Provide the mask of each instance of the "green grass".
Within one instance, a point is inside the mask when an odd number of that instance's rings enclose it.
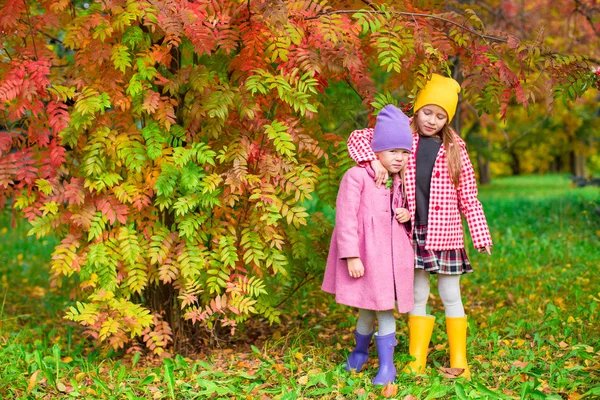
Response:
[[[482,188],[480,196],[485,208],[494,241],[492,257],[468,249],[475,272],[462,279],[462,292],[470,322],[468,349],[473,376],[471,381],[444,378],[438,367],[448,366],[443,307],[434,289],[430,301],[431,311],[438,321],[433,335],[428,374],[420,377],[398,375],[395,398],[403,399],[410,394],[418,399],[454,398],[511,399],[571,399],[600,397],[600,284],[598,279],[600,260],[600,216],[595,210],[600,204],[600,188],[572,188],[567,178],[554,175],[497,179],[492,185]],[[383,399],[382,389],[373,387],[369,382],[376,373],[375,352],[366,370],[359,374],[349,374],[342,369],[342,363],[352,345],[352,332],[356,316],[354,310],[336,305],[329,296],[318,289],[319,282],[301,292],[288,307],[282,326],[271,328],[252,325],[242,336],[254,338],[252,344],[233,342],[214,349],[198,349],[196,357],[176,356],[166,361],[118,353],[102,354],[84,337],[80,328],[62,319],[63,310],[70,303],[68,283],[59,288],[50,288],[48,282],[48,263],[55,240],[26,237],[27,224],[22,222],[10,229],[10,216],[5,211],[0,218],[0,398],[95,398],[118,399],[257,398],[298,399],[302,398],[357,399]],[[399,316],[396,362],[398,369],[408,360],[405,317]]]

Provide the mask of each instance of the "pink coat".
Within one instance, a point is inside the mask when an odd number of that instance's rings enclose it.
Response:
[[[457,135],[456,137],[459,144],[462,167],[459,186],[457,190],[451,181],[446,163],[446,152],[445,147],[441,146],[433,166],[430,190],[429,212],[426,244],[426,248],[432,250],[444,250],[459,249],[464,247],[464,235],[461,214],[466,218],[475,249],[493,245],[482,205],[477,197],[478,191],[474,171],[463,140]],[[348,150],[351,157],[358,163],[365,163],[377,158],[369,145],[373,136],[373,128],[353,131],[348,140]],[[410,157],[405,170],[406,192],[407,200],[412,222],[414,226],[416,180],[416,154],[420,136],[413,132],[413,146]]]
[[[331,241],[329,254],[322,287],[324,291],[335,294],[337,303],[355,307],[378,311],[394,309],[396,301],[398,311],[402,313],[412,310],[413,306],[414,254],[405,225],[397,222],[392,208],[402,207],[401,183],[399,177],[395,177],[392,194],[389,188],[375,186],[373,170],[369,166],[366,168],[354,167],[347,171],[341,182],[336,203],[336,223]],[[346,258],[359,256],[365,268],[365,275],[360,278],[349,277]]]

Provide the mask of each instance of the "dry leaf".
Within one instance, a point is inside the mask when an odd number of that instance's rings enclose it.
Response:
[[[464,372],[464,368],[452,368],[440,367],[439,369],[442,373],[445,378],[450,378],[450,379],[458,377],[458,376]]]
[[[394,384],[390,382],[391,383],[386,384],[384,388],[382,390],[382,394],[385,398],[389,398],[394,396],[398,393],[398,389],[397,385]]]
[[[67,392],[67,388],[66,387],[62,382],[58,381],[57,380],[56,385],[57,390],[64,393]]]
[[[31,392],[37,383],[37,377],[40,372],[42,372],[39,370],[37,370],[30,376],[28,384],[28,392]]]
[[[363,388],[358,388],[360,389],[356,389],[353,393],[358,397],[364,396],[366,394],[366,390]]]
[[[286,369],[284,365],[285,364],[274,364],[273,366],[277,373],[280,373]]]
[[[512,363],[512,367],[513,366],[520,368],[524,368],[528,366],[530,362],[516,361]]]
[[[411,394],[410,394],[406,396],[402,399],[405,400],[417,400],[417,397],[416,397]]]
[[[308,382],[308,375],[306,375],[302,376],[302,377],[298,379],[298,383],[301,385],[306,385]]]

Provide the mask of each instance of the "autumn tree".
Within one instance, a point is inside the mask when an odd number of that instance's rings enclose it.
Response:
[[[61,241],[52,255],[53,285],[60,286],[67,278],[76,283],[75,302],[65,316],[83,325],[90,336],[113,348],[144,346],[163,355],[175,338],[185,341],[199,332],[232,332],[252,315],[277,324],[285,296],[322,271],[331,227],[321,213],[306,213],[307,201],[316,198],[332,205],[341,173],[350,165],[338,127],[354,114],[369,113],[399,99],[409,100],[433,72],[461,71],[465,97],[479,114],[504,114],[511,100],[525,106],[533,102],[536,91],[563,96],[581,96],[593,81],[588,62],[582,55],[559,55],[545,51],[540,42],[521,42],[518,37],[497,31],[489,32],[475,12],[457,3],[453,11],[442,1],[389,2],[350,2],[258,0],[189,1],[179,0],[30,1],[6,0],[0,11],[0,29],[3,33],[0,95],[3,131],[0,137],[0,203],[31,222],[31,236],[56,235]],[[536,67],[544,79],[533,82],[524,78]],[[352,101],[339,101],[338,93],[351,93]]]
[[[576,81],[576,76],[567,77],[564,85],[556,88],[565,94],[561,101],[555,102],[557,95],[538,86],[555,84],[547,81],[547,67],[541,64],[534,63],[522,69],[523,79],[533,83],[535,106],[524,109],[520,102],[510,101],[507,110],[508,118],[502,121],[494,115],[480,116],[468,104],[463,107],[463,131],[478,162],[481,177],[485,182],[486,172],[491,173],[490,164],[495,174],[514,174],[549,171],[569,171],[576,176],[587,176],[587,167],[600,145],[594,138],[598,127],[594,116],[600,108],[597,97],[600,56],[600,10],[596,2],[588,0],[573,0],[557,2],[542,0],[525,2],[488,0],[484,1],[461,1],[463,7],[472,7],[486,24],[491,28],[511,33],[521,39],[522,43],[529,42],[543,54],[552,53],[566,61],[575,54],[584,55],[590,62],[590,68],[596,71],[595,87],[583,98],[579,98],[571,83]]]

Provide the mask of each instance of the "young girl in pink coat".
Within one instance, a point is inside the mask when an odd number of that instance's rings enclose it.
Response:
[[[406,167],[406,196],[411,218],[413,245],[415,253],[414,309],[409,313],[409,351],[414,360],[405,367],[404,372],[424,372],[428,347],[436,319],[425,311],[430,290],[430,274],[437,274],[439,295],[444,305],[450,353],[450,367],[463,369],[461,376],[470,377],[466,354],[467,321],[461,298],[459,280],[461,274],[473,272],[465,251],[461,214],[466,218],[476,250],[490,254],[492,242],[482,206],[477,197],[477,186],[473,169],[463,141],[448,125],[456,111],[460,86],[454,79],[433,74],[432,78],[417,95],[414,107],[415,114],[411,124],[414,133],[411,154]],[[372,149],[373,129],[364,129],[352,133],[348,141],[349,154],[357,163],[375,171],[377,185],[387,178],[387,170],[381,167]]]
[[[396,374],[393,358],[396,341],[396,325],[394,315],[394,307],[402,314],[413,309],[413,252],[405,223],[410,220],[409,212],[406,208],[403,193],[403,172],[409,157],[413,139],[408,118],[396,107],[388,105],[378,114],[371,145],[382,166],[391,176],[390,185],[376,185],[374,171],[369,165],[365,168],[354,167],[347,171],[341,182],[336,203],[336,221],[322,287],[324,291],[335,294],[337,303],[360,308],[355,332],[356,346],[348,358],[346,369],[361,370],[368,358],[368,348],[374,333],[375,316],[378,320],[378,331],[375,335],[379,361],[379,371],[372,383],[378,385],[384,385],[395,380]]]

